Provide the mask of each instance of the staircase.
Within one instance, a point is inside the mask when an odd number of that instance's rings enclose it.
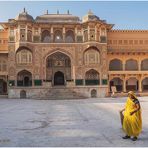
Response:
[[[81,94],[73,90],[73,88],[59,87],[55,86],[57,87],[50,88],[46,94],[45,96],[47,97],[44,99],[52,99],[57,100],[55,99],[60,100],[61,100],[64,99],[62,100],[67,99],[83,99],[87,98],[82,95],[84,94]]]

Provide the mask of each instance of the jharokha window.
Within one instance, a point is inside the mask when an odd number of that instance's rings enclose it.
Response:
[[[85,60],[85,64],[99,64],[100,62],[100,55],[98,51],[94,49],[90,49],[86,51],[84,55]]]
[[[16,56],[17,63],[20,64],[27,64],[32,63],[32,53],[28,50],[24,49],[20,51],[19,51]]]

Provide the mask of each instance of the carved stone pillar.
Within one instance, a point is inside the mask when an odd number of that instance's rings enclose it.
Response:
[[[40,39],[39,39],[41,43],[41,35],[42,37],[41,27],[39,27],[39,35]]]
[[[125,61],[123,61],[123,71],[125,71],[125,65],[126,65]]]
[[[140,77],[138,84],[138,91],[141,92],[142,92],[142,81]]]
[[[88,41],[90,41],[90,27],[88,25]]]
[[[28,41],[28,26],[26,24],[25,33],[25,41]]]
[[[95,25],[95,41],[97,41],[97,27]]]
[[[65,27],[63,27],[63,42],[65,42]]]
[[[51,42],[54,42],[54,37],[53,30],[53,26],[51,26],[51,31],[50,29],[51,35]]]
[[[126,79],[124,79],[123,82],[123,92],[126,92]]]
[[[138,70],[141,71],[141,61],[139,61],[138,64]]]
[[[75,42],[77,42],[77,35],[78,31],[77,30],[77,26],[75,29]]]

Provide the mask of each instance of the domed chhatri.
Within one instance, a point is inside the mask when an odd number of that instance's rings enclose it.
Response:
[[[87,14],[87,16],[86,14],[83,18],[83,22],[92,21],[96,21],[101,19],[97,16],[95,15],[94,15],[92,11],[90,9]]]
[[[23,12],[19,13],[17,17],[16,16],[15,20],[20,21],[34,21],[33,17],[27,13],[26,9],[24,8]]]

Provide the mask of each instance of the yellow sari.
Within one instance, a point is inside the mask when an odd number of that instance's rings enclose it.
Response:
[[[136,108],[136,104],[128,97],[125,108],[123,123],[123,129],[125,133],[129,136],[133,136],[136,137],[141,133],[142,127],[142,122],[141,113],[141,109],[140,109],[135,113],[132,115],[129,114],[134,111]]]

